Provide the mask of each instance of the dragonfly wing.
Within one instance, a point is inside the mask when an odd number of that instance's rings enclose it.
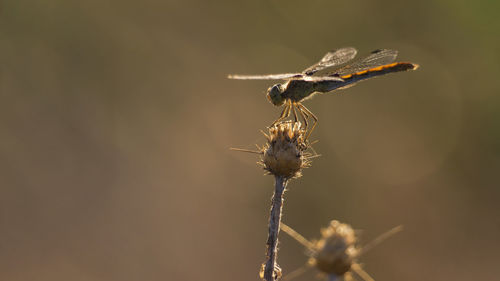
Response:
[[[346,74],[350,74],[365,70],[384,65],[388,64],[392,62],[396,59],[398,51],[394,50],[384,49],[379,49],[374,51],[369,55],[349,65],[343,67],[329,74],[337,74],[341,76]]]
[[[343,48],[328,52],[319,62],[311,66],[302,72],[307,75],[312,75],[317,72],[326,68],[335,66],[343,64],[353,59],[357,55],[357,50],[351,47]]]
[[[236,74],[232,75],[228,75],[229,80],[230,79],[247,80],[287,80],[293,78],[298,78],[303,76],[303,74],[299,73],[285,73],[283,74],[278,74],[258,75],[240,75]]]
[[[344,82],[344,79],[334,76],[306,76],[299,78],[296,80],[301,80],[314,82],[329,81],[333,81]]]

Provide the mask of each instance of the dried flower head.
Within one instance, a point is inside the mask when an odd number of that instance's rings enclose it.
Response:
[[[343,280],[352,280],[352,272],[365,281],[373,281],[373,279],[361,266],[357,261],[357,258],[385,240],[403,230],[402,226],[395,227],[379,236],[361,248],[358,244],[357,238],[354,231],[350,225],[341,223],[333,219],[327,228],[321,229],[322,236],[320,240],[311,242],[287,225],[283,223],[280,225],[282,230],[307,248],[310,258],[307,264],[308,268],[315,267],[328,277],[328,280],[337,280],[338,277],[343,277]],[[303,273],[305,268],[302,267],[285,276],[286,279],[289,280]]]
[[[305,151],[309,146],[305,139],[306,130],[303,129],[300,122],[292,122],[289,121],[276,124],[269,129],[269,135],[265,134],[268,142],[263,149],[262,163],[265,169],[271,174],[289,179],[292,178],[300,177],[302,169],[310,166],[310,162]]]
[[[359,251],[356,246],[357,240],[355,233],[351,226],[347,224],[341,223],[335,220],[332,220],[327,228],[322,229],[321,232],[322,238],[314,244],[314,256],[311,262],[321,271],[328,274],[334,274],[340,277],[350,270],[357,256]]]

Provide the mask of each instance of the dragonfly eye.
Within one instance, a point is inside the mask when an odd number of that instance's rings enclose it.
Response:
[[[275,105],[278,106],[282,105],[285,101],[281,94],[282,94],[282,89],[280,84],[277,84],[268,89],[267,97],[270,102]]]

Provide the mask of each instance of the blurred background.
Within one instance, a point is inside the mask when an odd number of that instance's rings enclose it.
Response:
[[[229,146],[251,149],[266,142],[261,133],[281,112],[266,100],[265,91],[274,81],[237,81],[225,79],[228,73],[255,74],[300,71],[317,61],[329,50],[347,46],[357,47],[360,56],[378,48],[398,49],[400,61],[410,61],[422,65],[417,71],[393,74],[361,83],[349,89],[315,97],[304,104],[321,119],[312,137],[320,142],[313,146],[320,155],[302,178],[292,181],[285,196],[284,221],[307,238],[319,238],[319,229],[333,219],[351,224],[361,235],[361,244],[365,244],[396,225],[404,225],[405,230],[363,256],[361,261],[375,280],[495,280],[500,274],[500,210],[499,203],[500,141],[500,36],[499,2],[491,0],[471,1],[336,1],[332,0],[182,1],[122,1],[4,0],[0,2],[0,280],[258,280],[258,271],[265,258],[268,213],[274,180],[256,165],[257,155],[229,151]],[[307,260],[303,247],[282,233],[278,260],[285,274],[301,266]],[[314,270],[296,280],[318,280]]]

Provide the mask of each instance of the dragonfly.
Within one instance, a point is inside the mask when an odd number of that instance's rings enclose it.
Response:
[[[308,109],[301,103],[318,93],[326,93],[331,92],[337,89],[344,89],[352,86],[358,82],[366,79],[390,73],[412,70],[418,69],[419,65],[409,62],[394,62],[398,53],[396,50],[384,49],[378,49],[372,52],[368,55],[349,64],[346,63],[353,60],[357,53],[356,48],[348,47],[331,51],[325,54],[321,60],[299,73],[290,73],[259,75],[242,75],[236,74],[228,75],[228,79],[249,80],[283,80],[287,82],[272,85],[267,91],[267,98],[274,106],[284,106],[279,118],[274,121],[271,125],[272,126],[290,117],[292,111],[296,122],[297,122],[297,111],[304,121],[305,128],[308,128],[308,120],[310,116],[314,122],[305,139],[308,138],[318,123],[318,118]]]

